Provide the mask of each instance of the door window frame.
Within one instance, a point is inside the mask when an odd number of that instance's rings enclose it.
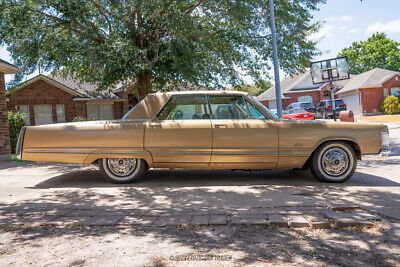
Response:
[[[165,121],[188,121],[192,120],[201,121],[211,120],[212,116],[212,112],[210,104],[209,106],[208,95],[206,94],[178,94],[174,95],[171,95],[169,99],[166,102],[156,114],[153,118],[152,120]],[[209,119],[160,119],[159,116],[160,114],[163,110],[172,100],[174,96],[190,96],[194,97],[199,96],[204,96],[206,102],[204,103],[205,105],[208,109],[210,117]]]
[[[276,118],[272,118],[270,117],[274,117],[266,111],[261,110],[261,108],[249,98],[243,95],[233,95],[213,94],[209,94],[205,93],[207,94],[181,94],[171,95],[170,97],[151,120],[152,121],[175,121],[173,120],[163,120],[159,119],[159,115],[162,111],[170,102],[174,96],[189,95],[193,97],[200,95],[204,95],[206,99],[207,104],[210,116],[210,120],[221,120],[214,118],[213,112],[211,108],[211,105],[209,97],[212,96],[219,96],[223,97],[234,96],[242,97],[243,101],[245,101],[246,105],[247,113],[250,117],[246,119],[243,120],[278,120]],[[253,106],[257,111],[261,113],[264,117],[263,119],[253,118],[252,117],[248,107],[249,104]],[[194,119],[192,120],[204,121],[209,119]],[[233,119],[236,120],[242,120],[244,119]],[[181,120],[184,121],[186,120]]]

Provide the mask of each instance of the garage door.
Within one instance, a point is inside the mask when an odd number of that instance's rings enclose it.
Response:
[[[87,104],[87,118],[90,120],[112,120],[114,119],[113,104]]]
[[[34,111],[35,125],[51,124],[53,123],[52,112],[52,106],[50,105],[34,105]]]
[[[357,91],[355,94],[340,98],[343,100],[347,107],[347,110],[352,110],[355,115],[359,115],[361,114],[361,110],[359,98],[359,94]]]

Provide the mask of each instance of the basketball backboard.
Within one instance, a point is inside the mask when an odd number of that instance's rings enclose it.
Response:
[[[313,83],[314,84],[320,84],[333,81],[345,80],[350,78],[349,73],[349,67],[347,57],[341,57],[325,60],[315,62],[311,62],[310,67]]]

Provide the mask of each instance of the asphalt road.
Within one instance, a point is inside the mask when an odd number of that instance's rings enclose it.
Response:
[[[0,168],[0,205],[23,205],[34,203],[56,202],[66,206],[83,205],[90,207],[124,207],[135,208],[139,207],[152,209],[167,208],[181,209],[186,208],[213,208],[283,206],[305,206],[332,204],[340,204],[357,205],[374,212],[400,219],[400,124],[390,124],[391,147],[392,153],[387,161],[375,162],[359,162],[356,173],[348,182],[341,184],[329,184],[321,183],[310,175],[308,171],[290,171],[286,170],[258,171],[240,171],[220,170],[216,171],[202,170],[150,170],[147,175],[135,184],[121,185],[112,184],[102,176],[98,170],[92,166],[85,166],[36,163],[1,163]]]

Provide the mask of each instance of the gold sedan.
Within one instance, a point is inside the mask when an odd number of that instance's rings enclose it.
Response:
[[[149,168],[232,169],[275,169],[310,168],[314,176],[325,182],[345,182],[355,173],[358,159],[375,158],[384,159],[389,153],[389,134],[387,126],[379,124],[343,123],[336,122],[280,120],[263,105],[246,93],[229,91],[192,91],[188,92],[151,93],[141,101],[120,120],[80,122],[26,127],[21,131],[17,146],[17,156],[23,160],[67,163],[90,164],[97,163],[105,176],[118,183],[134,182]]]

